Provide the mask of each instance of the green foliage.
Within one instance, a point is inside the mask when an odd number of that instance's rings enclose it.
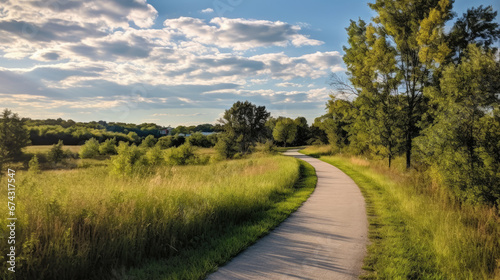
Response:
[[[37,155],[34,155],[31,160],[30,160],[28,165],[29,167],[28,171],[32,174],[39,174],[40,172],[40,167]]]
[[[257,106],[247,101],[244,102],[238,101],[228,110],[226,110],[223,117],[220,121],[226,133],[234,136],[239,147],[239,151],[243,153],[249,152],[251,147],[261,138],[265,136],[265,124],[270,115],[266,110],[265,106]]]
[[[145,155],[146,160],[148,165],[153,166],[160,165],[164,163],[164,159],[163,152],[159,146],[154,146],[154,147],[147,149]]]
[[[99,153],[102,155],[114,155],[117,153],[116,148],[117,143],[116,138],[112,138],[114,139],[108,139],[101,143],[99,147]]]
[[[138,144],[141,140],[141,139],[136,132],[129,132],[127,135],[133,142]]]
[[[500,90],[500,65],[492,53],[487,53],[474,45],[470,45],[466,56],[459,65],[450,65],[444,70],[441,82],[441,90],[429,88],[427,94],[436,109],[432,112],[435,122],[424,131],[423,136],[418,139],[418,145],[422,155],[422,160],[436,170],[444,184],[454,189],[457,195],[465,200],[476,202],[484,200],[490,202],[500,202],[500,162],[498,144],[500,137],[497,129],[500,124],[498,116],[499,106],[499,100],[497,94]]]
[[[165,151],[165,161],[167,165],[178,165],[197,164],[198,162],[198,157],[195,155],[193,146],[192,146],[188,143],[187,143],[175,148],[171,148]]]
[[[92,139],[87,140],[83,146],[81,148],[79,152],[80,158],[84,159],[87,158],[93,158],[97,157],[100,153],[100,148],[99,141],[94,138],[90,138]]]
[[[214,146],[210,140],[209,141],[208,136],[203,135],[201,132],[197,132],[192,134],[186,139],[188,143],[189,142],[190,145],[195,146],[207,148],[212,147]]]
[[[53,145],[48,154],[48,159],[49,161],[54,163],[58,163],[62,161],[64,157],[64,152],[62,148],[63,146],[63,141],[61,140],[60,139],[58,143]]]
[[[494,42],[500,39],[500,25],[494,21],[498,11],[493,11],[492,6],[483,7],[482,5],[476,8],[471,8],[458,19],[453,26],[450,33],[447,37],[449,44],[453,51],[452,55],[455,63],[460,63],[461,59],[465,56],[467,48],[469,44],[474,44],[487,50],[492,49],[494,53],[498,49],[492,46]]]
[[[157,142],[157,140],[153,135],[149,135],[144,139],[143,139],[140,145],[141,147],[148,148],[154,147]]]
[[[131,175],[136,168],[143,167],[145,164],[145,159],[143,158],[144,150],[140,149],[134,144],[130,145],[124,142],[120,142],[117,148],[117,155],[111,157],[110,168],[112,174],[123,176],[124,175]]]
[[[233,136],[225,133],[221,135],[220,136],[215,146],[215,149],[219,158],[224,159],[230,159],[234,157],[238,151],[238,147],[236,142]]]
[[[25,147],[30,143],[29,139],[29,135],[27,131],[24,126],[26,121],[20,119],[18,115],[6,109],[2,113],[0,120],[0,162],[11,159],[22,154],[21,149]]]
[[[295,140],[297,133],[297,124],[292,119],[288,118],[279,118],[277,121],[275,126],[273,130],[273,134],[274,140],[279,141],[277,142],[282,142],[285,147],[287,143],[290,144]]]
[[[181,136],[178,134],[174,135],[176,136],[166,136],[159,138],[157,143],[155,144],[162,149],[167,149],[173,147],[177,147],[185,143],[185,137]]]
[[[366,199],[369,228],[370,243],[364,267],[367,272],[361,279],[495,279],[499,278],[498,261],[500,254],[500,226],[499,219],[493,208],[457,204],[453,198],[445,191],[436,191],[432,181],[427,174],[420,172],[406,172],[404,159],[396,161],[400,166],[399,171],[382,166],[383,164],[351,157],[327,156],[320,159],[337,167],[350,176],[360,188]]]

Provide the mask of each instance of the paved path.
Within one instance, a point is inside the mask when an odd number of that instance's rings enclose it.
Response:
[[[357,185],[346,175],[335,167],[319,160],[299,153],[295,150],[289,150],[285,155],[293,156],[309,162],[316,170],[318,181],[316,189],[307,201],[295,212],[274,230],[208,277],[207,280],[232,279],[357,279],[361,272],[362,263],[366,250],[368,225],[366,216],[364,199]]]

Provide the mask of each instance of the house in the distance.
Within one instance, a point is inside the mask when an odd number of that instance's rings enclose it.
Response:
[[[164,128],[160,129],[160,136],[165,136],[169,134],[169,132],[173,129],[170,127],[166,127],[168,128]]]

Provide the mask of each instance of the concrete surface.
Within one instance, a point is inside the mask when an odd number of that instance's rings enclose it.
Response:
[[[232,279],[357,279],[361,273],[362,262],[366,252],[368,225],[364,199],[357,185],[345,174],[335,167],[317,159],[298,153],[298,150],[290,150],[284,154],[304,160],[315,167],[318,178],[317,187],[309,199],[295,212],[274,230],[241,253],[217,271],[209,276],[208,280]]]

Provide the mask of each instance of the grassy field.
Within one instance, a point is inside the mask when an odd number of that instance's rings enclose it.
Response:
[[[16,279],[122,279],[129,275],[136,275],[136,279],[199,279],[225,262],[283,220],[307,198],[315,186],[315,176],[312,167],[301,164],[296,159],[277,155],[256,155],[245,159],[219,162],[208,165],[190,166],[159,167],[152,175],[138,174],[123,177],[110,175],[108,168],[90,163],[84,167],[67,170],[49,170],[36,174],[21,171],[17,173],[16,214],[18,218],[16,241],[20,248],[17,252]],[[6,233],[6,222],[4,218],[0,223],[4,237]],[[1,242],[0,250],[7,251],[7,242]],[[307,180],[297,185],[300,176],[306,176]],[[3,268],[5,274],[5,256],[0,256]],[[7,196],[5,187],[1,194]]]
[[[28,146],[23,149],[23,152],[31,154],[46,154],[52,147],[52,145],[38,145],[34,146]],[[64,150],[70,149],[69,150],[74,153],[78,153],[80,149],[83,146],[79,145],[74,146],[68,145],[64,145]]]
[[[386,162],[370,161],[360,158],[344,156],[321,156],[320,159],[339,168],[351,177],[361,189],[365,197],[370,225],[369,231],[371,243],[364,267],[368,272],[363,278],[368,279],[500,279],[500,221],[495,209],[484,206],[461,205],[445,190],[429,180],[427,176],[414,170],[408,172],[404,171],[404,159],[397,159],[390,171],[386,166]],[[309,147],[301,152],[320,156],[327,147]]]

